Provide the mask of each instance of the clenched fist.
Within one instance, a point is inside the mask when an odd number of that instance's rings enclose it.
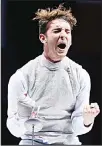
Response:
[[[94,122],[95,117],[100,113],[99,105],[96,103],[91,103],[90,105],[86,105],[84,108],[83,112],[84,124],[85,125],[87,126]]]

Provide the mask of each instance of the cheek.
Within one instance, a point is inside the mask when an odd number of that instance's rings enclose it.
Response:
[[[58,39],[59,38],[59,34],[50,34],[50,36],[49,34],[50,38],[54,39]]]
[[[53,46],[56,44],[57,38],[55,36],[51,36],[49,40],[48,39],[49,43],[50,44]]]
[[[68,38],[68,42],[72,43],[72,37],[70,35]]]
[[[71,35],[68,35],[68,40],[72,40],[72,39]]]

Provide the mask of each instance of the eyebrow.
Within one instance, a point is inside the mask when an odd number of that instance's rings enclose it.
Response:
[[[62,28],[55,28],[52,30],[60,30]]]
[[[58,27],[60,28],[55,28],[52,30],[61,30],[63,28]],[[70,31],[70,29],[68,28],[66,28],[64,29]]]

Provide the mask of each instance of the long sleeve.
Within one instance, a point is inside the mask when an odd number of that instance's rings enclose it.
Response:
[[[35,104],[34,100],[33,102],[32,100],[27,94],[27,87],[26,82],[21,71],[19,70],[13,75],[12,75],[9,81],[8,88],[8,114],[7,123],[7,127],[12,135],[16,136],[17,137],[21,137],[21,135],[25,133],[24,121],[28,120],[27,119],[26,117],[19,117],[18,110],[18,102],[20,102],[26,106],[31,107],[33,107]]]
[[[90,80],[89,74],[83,69],[80,69],[78,77],[79,79],[80,85],[80,89],[79,93],[76,98],[76,102],[74,112],[73,112],[71,117],[72,121],[72,126],[75,133],[75,135],[80,135],[84,134],[88,132],[92,129],[93,123],[88,127],[85,127],[83,123],[83,110],[85,105],[88,104],[89,104],[90,90],[91,85]]]

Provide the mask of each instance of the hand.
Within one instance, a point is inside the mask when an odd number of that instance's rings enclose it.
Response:
[[[87,105],[84,107],[83,114],[84,121],[84,125],[87,125],[85,126],[89,125],[94,122],[95,117],[100,113],[100,111],[99,107],[97,103],[91,103],[91,105]]]
[[[34,100],[32,100],[32,97],[31,99],[27,93],[26,93],[22,95],[21,95],[18,100],[21,104],[27,107],[33,108],[34,106],[35,108],[35,104],[36,104]]]

